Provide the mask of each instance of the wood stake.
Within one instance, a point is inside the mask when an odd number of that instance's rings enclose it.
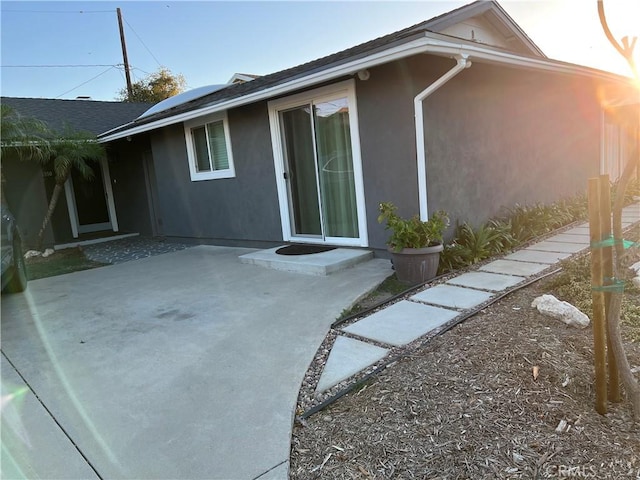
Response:
[[[611,218],[611,187],[608,173],[599,176],[600,182],[600,214],[601,236],[604,240],[612,235]],[[611,335],[608,322],[606,324],[607,345],[608,385],[608,400],[618,404],[621,400],[619,373],[616,359],[611,344]],[[602,249],[603,285],[614,283],[605,279],[612,279],[614,275],[613,260],[613,247],[606,247]],[[605,315],[605,319],[609,317],[611,293],[604,291]]]
[[[602,286],[602,248],[591,246],[591,275],[593,307],[594,366],[595,374],[596,411],[603,415],[607,413],[607,392],[606,339],[605,309],[603,292],[596,289]],[[602,240],[600,217],[600,179],[591,177],[588,182],[588,192],[590,239],[592,245]]]

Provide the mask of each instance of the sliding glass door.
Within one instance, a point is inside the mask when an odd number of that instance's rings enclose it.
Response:
[[[340,83],[269,102],[269,114],[278,192],[282,223],[283,239],[287,241],[354,246],[368,246],[366,219],[354,81],[345,81]]]
[[[279,121],[288,200],[291,232],[292,236],[316,238],[321,242],[331,238],[359,239],[359,227],[351,133],[349,102],[345,96],[323,101],[313,101],[279,111]]]

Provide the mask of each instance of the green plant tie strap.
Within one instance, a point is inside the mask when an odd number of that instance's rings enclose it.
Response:
[[[601,248],[612,247],[621,242],[625,250],[626,249],[636,246],[640,246],[640,242],[633,242],[628,240],[620,239],[616,239],[612,236],[597,242],[591,242],[590,246],[592,249]]]
[[[592,286],[592,291],[597,291],[615,293],[624,293],[624,287],[625,283],[623,280],[619,280],[615,278],[605,278],[604,280],[608,283],[607,285],[597,286]]]

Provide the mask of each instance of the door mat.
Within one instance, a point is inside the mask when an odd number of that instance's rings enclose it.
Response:
[[[294,244],[296,245],[291,245],[280,248],[274,253],[284,255],[304,255],[320,253],[333,250],[337,247],[318,245]]]

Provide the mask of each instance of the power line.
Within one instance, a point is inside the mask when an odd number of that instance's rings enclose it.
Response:
[[[148,76],[149,75],[151,75],[151,72],[149,72],[138,67],[132,65],[131,68],[133,70],[137,70]]]
[[[110,66],[109,68],[97,75],[71,89],[66,91],[55,97],[53,98],[59,98],[76,89],[79,88],[103,75],[108,72],[112,69],[114,68],[118,69],[114,66]]]
[[[52,13],[60,14],[77,13],[83,14],[86,13],[113,13],[113,10],[77,10],[59,11],[37,10],[11,10],[3,9],[2,13]]]
[[[0,68],[70,68],[93,67],[112,67],[119,66],[116,64],[62,64],[58,65],[50,64],[44,64],[42,65],[1,65]]]
[[[142,39],[137,33],[126,19],[127,18],[123,18],[125,22],[144,47],[157,63],[160,67],[162,66],[158,59],[156,57],[147,46]]]

